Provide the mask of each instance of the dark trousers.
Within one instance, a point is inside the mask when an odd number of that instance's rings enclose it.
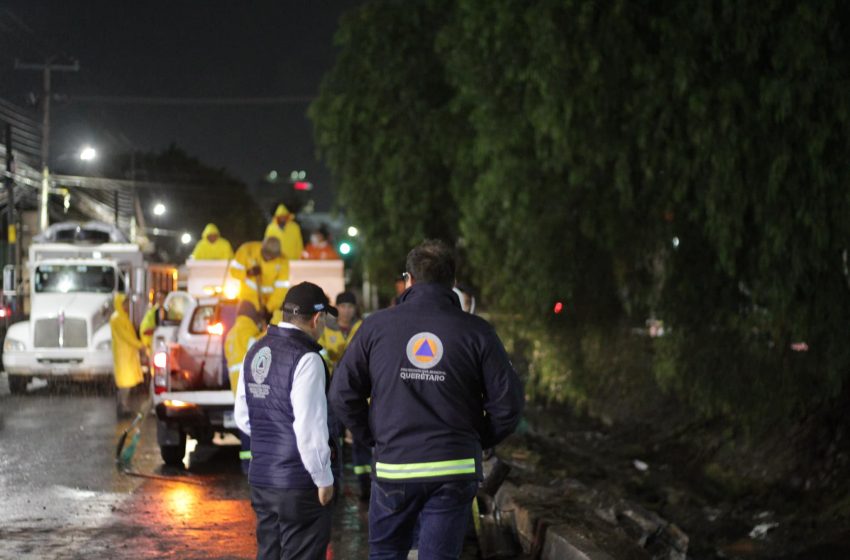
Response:
[[[371,448],[355,439],[352,446],[352,456],[353,470],[358,479],[361,496],[364,500],[368,498],[370,492],[372,452]]]
[[[251,502],[257,518],[257,541],[258,545],[257,560],[324,560],[331,533],[332,511],[331,506],[320,506],[317,489],[287,489],[251,486]]]
[[[415,525],[419,522],[419,538],[418,559],[423,560],[449,560],[459,558],[462,551],[470,505],[478,487],[478,482],[474,480],[406,483],[392,483],[373,480],[369,512],[370,560],[405,560],[413,542]]]

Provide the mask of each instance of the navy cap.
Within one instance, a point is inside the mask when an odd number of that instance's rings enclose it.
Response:
[[[320,286],[307,282],[303,282],[290,288],[286,295],[283,306],[284,311],[295,314],[305,316],[310,316],[318,312],[327,312],[337,318],[338,312],[335,307],[331,306],[328,298]]]

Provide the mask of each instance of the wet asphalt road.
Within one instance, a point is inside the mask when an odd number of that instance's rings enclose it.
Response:
[[[83,558],[139,559],[144,558],[205,559],[252,558],[256,552],[254,526],[255,520],[248,498],[249,486],[240,471],[237,446],[224,445],[187,452],[186,470],[170,470],[162,465],[156,443],[154,417],[148,418],[131,466],[140,473],[162,476],[168,480],[135,477],[117,472],[114,460],[116,442],[130,420],[117,420],[113,396],[89,394],[77,387],[42,389],[18,397],[5,393],[5,380],[0,380],[0,559]],[[333,558],[342,560],[368,557],[367,510],[348,483],[336,508],[332,542]]]

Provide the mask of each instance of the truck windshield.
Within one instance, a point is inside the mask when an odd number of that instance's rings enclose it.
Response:
[[[82,292],[109,293],[115,289],[115,268],[108,265],[42,265],[37,267],[35,277],[35,293],[78,293]]]

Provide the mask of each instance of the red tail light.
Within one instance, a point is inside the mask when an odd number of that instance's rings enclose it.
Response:
[[[154,364],[153,387],[155,394],[160,394],[166,392],[168,389],[168,379],[167,356],[166,352],[156,352],[153,360]]]

